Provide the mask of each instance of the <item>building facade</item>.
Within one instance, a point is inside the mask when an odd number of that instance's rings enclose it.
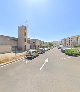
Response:
[[[0,53],[6,53],[11,52],[16,50],[14,49],[18,47],[18,38],[11,37],[2,35],[0,35]]]
[[[0,35],[0,45],[11,45],[13,47],[18,45],[18,38],[11,37],[2,35]]]
[[[39,49],[41,45],[41,41],[37,39],[31,39],[30,42],[30,48],[33,49]]]
[[[0,53],[4,52],[2,53],[6,52],[5,53],[13,51],[20,50],[24,51],[28,49],[29,49],[30,45],[29,47],[29,44],[27,44],[27,30],[26,26],[22,26],[24,25],[18,27],[18,38],[12,37],[1,35],[0,36],[0,50],[1,48]],[[3,48],[3,49],[2,50],[2,48]]]
[[[63,45],[64,46],[69,47],[73,47],[79,44],[80,44],[80,36],[73,36],[71,37],[65,38],[61,40],[61,41]]]

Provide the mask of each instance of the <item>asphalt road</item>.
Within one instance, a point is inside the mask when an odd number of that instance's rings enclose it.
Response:
[[[76,57],[68,56],[63,53],[62,53],[56,48],[55,48],[48,51],[44,54],[39,55],[38,57],[32,60],[27,60],[27,59],[24,61],[19,61],[15,63],[8,65],[4,67],[0,67],[0,92],[80,92],[80,57]],[[45,62],[45,61],[48,57],[48,62]],[[41,67],[41,71],[40,69]]]

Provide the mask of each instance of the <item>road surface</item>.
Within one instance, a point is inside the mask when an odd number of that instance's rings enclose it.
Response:
[[[55,48],[48,51],[44,54],[39,55],[38,57],[32,60],[27,60],[27,59],[23,61],[19,61],[15,63],[8,65],[4,67],[0,67],[0,92],[80,92],[80,57],[76,57],[68,56],[63,53],[61,53],[61,51],[56,48]],[[48,57],[48,62],[45,63],[45,61]]]

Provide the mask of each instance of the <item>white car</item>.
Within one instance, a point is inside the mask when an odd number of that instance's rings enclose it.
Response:
[[[41,54],[45,53],[45,50],[43,48],[39,48],[39,51],[38,49],[39,54]]]
[[[27,58],[31,58],[32,59],[38,56],[39,56],[38,51],[34,49],[30,49],[27,54],[27,56],[26,54]]]
[[[48,47],[48,50],[50,50],[50,47]]]
[[[48,48],[44,48],[45,51],[48,51]]]

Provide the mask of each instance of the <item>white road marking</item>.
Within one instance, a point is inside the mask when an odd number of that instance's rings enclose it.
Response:
[[[66,59],[65,57],[64,59]]]
[[[28,62],[29,61],[26,61],[26,65]]]
[[[24,59],[23,61],[25,61]]]
[[[47,58],[44,63],[41,67],[40,70],[42,70],[42,69],[47,62],[48,62],[48,58]]]
[[[72,57],[67,57],[70,58]]]

